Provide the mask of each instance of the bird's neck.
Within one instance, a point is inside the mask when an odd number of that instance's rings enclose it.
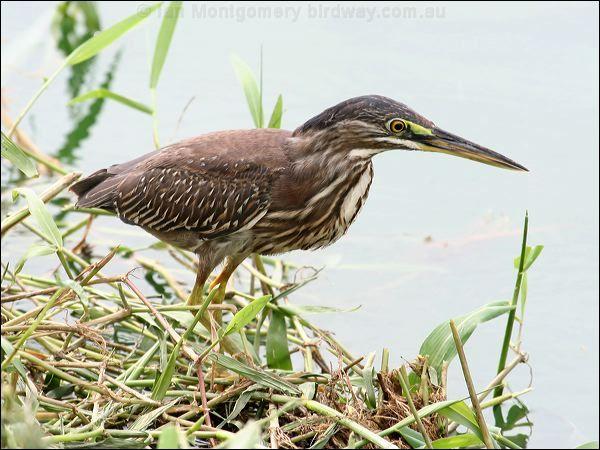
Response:
[[[316,183],[328,184],[341,177],[361,169],[365,170],[371,167],[371,158],[375,153],[348,143],[353,141],[337,133],[323,131],[306,135],[297,135],[290,138],[288,142],[288,154],[293,162],[292,169],[298,177],[313,177]]]

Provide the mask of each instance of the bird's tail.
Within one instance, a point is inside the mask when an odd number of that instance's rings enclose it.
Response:
[[[111,174],[105,169],[101,169],[72,185],[69,189],[78,196],[76,207],[83,208],[95,207],[114,211],[118,185],[121,181],[120,177]]]

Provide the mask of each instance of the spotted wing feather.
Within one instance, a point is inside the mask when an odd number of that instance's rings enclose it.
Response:
[[[156,168],[130,175],[119,185],[116,203],[116,212],[122,220],[156,232],[163,233],[182,230],[194,231],[201,238],[210,239],[232,233],[250,225],[266,213],[270,198],[269,180],[273,175],[262,168],[249,166],[235,173],[214,168],[204,171],[168,168]]]

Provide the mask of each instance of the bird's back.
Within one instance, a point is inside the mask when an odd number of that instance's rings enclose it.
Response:
[[[254,129],[250,130],[234,130],[213,132],[180,141],[127,162],[113,165],[97,171],[73,185],[70,189],[78,196],[77,207],[96,207],[116,211],[116,201],[120,187],[126,179],[141,173],[153,170],[164,171],[177,169],[213,178],[223,176],[228,176],[234,179],[237,173],[246,175],[250,172],[275,173],[290,163],[284,151],[284,143],[292,133],[286,130],[264,129]],[[147,189],[147,194],[152,195]]]

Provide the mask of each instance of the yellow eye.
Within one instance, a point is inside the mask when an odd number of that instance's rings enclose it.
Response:
[[[406,124],[403,120],[399,119],[394,119],[390,121],[388,126],[389,126],[390,131],[394,133],[399,133],[403,132],[406,128]]]

